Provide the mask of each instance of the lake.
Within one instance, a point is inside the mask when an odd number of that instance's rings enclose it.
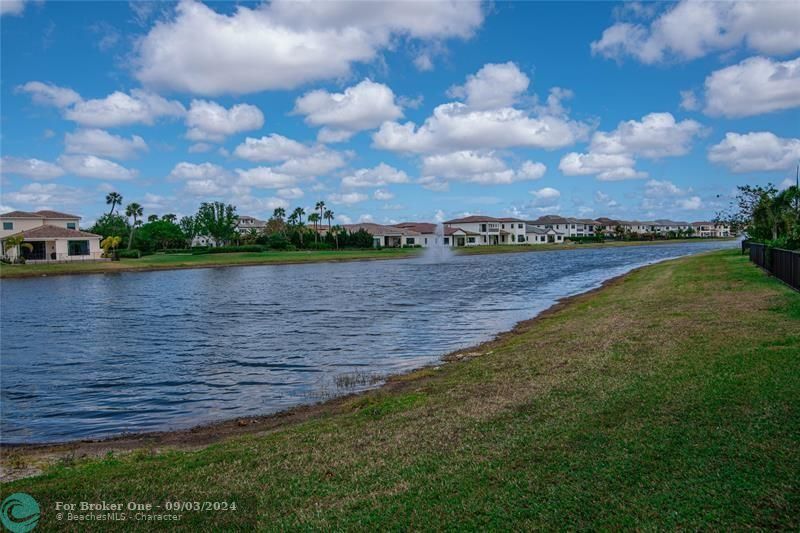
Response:
[[[647,263],[710,250],[740,246],[738,242],[698,242],[660,245],[454,257],[442,263],[419,258],[405,260],[219,268],[20,279],[0,281],[1,334],[0,339],[0,434],[4,443],[45,442],[110,436],[123,433],[174,429],[243,416],[266,414],[374,385],[383,376],[433,363],[448,352],[480,343],[551,306],[558,299],[592,289],[608,279]]]

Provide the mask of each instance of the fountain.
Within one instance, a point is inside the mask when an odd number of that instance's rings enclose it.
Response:
[[[429,246],[426,249],[423,255],[423,260],[428,263],[441,263],[449,261],[452,257],[453,253],[449,244],[445,244],[444,239],[445,237],[443,224],[437,223],[435,231],[434,242]]]

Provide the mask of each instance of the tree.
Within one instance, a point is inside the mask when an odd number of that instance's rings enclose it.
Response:
[[[161,217],[164,221],[175,223],[177,222],[177,216],[174,214],[166,214]]]
[[[292,216],[296,216],[295,220],[297,220],[299,225],[303,225],[303,216],[305,215],[305,211],[302,207],[298,207],[293,211]]]
[[[115,192],[111,192],[106,195],[106,203],[111,206],[109,213],[109,215],[113,214],[114,210],[117,205],[121,205],[123,198],[119,193]]]
[[[6,253],[12,249],[16,249],[16,256],[18,261],[21,256],[21,248],[25,248],[29,251],[33,250],[33,244],[23,242],[25,238],[21,235],[17,235],[8,237],[4,242],[4,248]]]
[[[159,219],[158,215],[154,214],[152,214],[148,216],[147,221],[150,222],[158,221]]]
[[[104,255],[107,257],[111,257],[116,249],[119,247],[122,241],[122,238],[118,236],[109,236],[102,240],[100,244],[101,248],[104,250]]]
[[[136,249],[146,252],[151,252],[171,248],[182,247],[185,240],[185,236],[178,224],[163,220],[154,220],[145,224],[136,232],[136,236],[134,240]]]
[[[191,246],[193,240],[197,234],[197,229],[194,217],[190,216],[185,216],[180,219],[179,225],[184,235],[184,237],[188,246]]]
[[[315,232],[315,242],[317,242],[318,236],[318,223],[320,220],[320,216],[317,212],[310,214],[308,218],[309,222],[313,223],[314,228]]]
[[[286,217],[286,211],[283,207],[279,207],[274,209],[273,213],[272,218],[281,222],[283,222],[285,217]]]
[[[331,229],[331,225],[334,218],[334,212],[331,210],[325,210],[323,217],[325,219],[328,221],[328,226],[329,232]]]
[[[779,192],[771,183],[764,187],[747,185],[738,187],[739,191],[728,213],[718,214],[713,222],[730,224],[733,230],[743,229],[749,238],[758,241],[769,242],[774,245],[792,247],[800,247],[800,210],[797,205],[800,200],[800,190],[796,185]]]
[[[94,225],[88,230],[92,233],[100,235],[104,238],[112,236],[117,236],[122,237],[129,234],[131,229],[127,219],[123,216],[115,213],[116,214],[105,214],[98,218]]]
[[[315,210],[319,212],[319,219],[317,220],[322,221],[324,218],[325,206],[325,202],[320,200],[315,205]]]
[[[126,207],[126,213],[125,211],[127,217],[132,217],[133,221],[130,227],[129,239],[127,248],[130,250],[132,246],[134,233],[137,226],[141,224],[141,220],[137,218],[143,215],[143,208],[137,203],[133,202]]]
[[[201,204],[195,219],[198,229],[198,233],[211,237],[218,245],[227,243],[235,236],[238,217],[235,206],[218,202],[207,203],[205,202]]]

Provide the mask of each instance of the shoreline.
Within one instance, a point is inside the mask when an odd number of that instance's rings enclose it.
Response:
[[[268,257],[229,261],[218,259],[207,263],[189,264],[179,264],[180,259],[176,259],[176,264],[148,264],[140,265],[117,262],[93,262],[57,263],[37,265],[29,265],[30,270],[14,272],[16,265],[0,265],[0,280],[17,279],[27,279],[43,277],[129,273],[215,268],[292,265],[323,263],[337,263],[367,261],[383,261],[413,258],[424,253],[424,249],[399,249],[403,252],[392,251],[388,256],[378,256],[382,251],[355,251],[364,254],[353,257],[343,257],[281,258]],[[485,246],[466,247],[453,249],[456,255],[487,255],[513,253],[524,253],[639,246],[652,246],[701,242],[733,241],[739,238],[700,238],[647,241],[611,241],[602,243],[529,245]],[[303,251],[301,252],[276,252],[279,253],[319,254],[315,251]],[[155,254],[135,261],[145,260],[149,257],[163,257]],[[239,254],[218,254],[231,257]],[[57,268],[49,272],[46,267]],[[186,257],[175,253],[177,258]],[[348,253],[347,251],[328,253]],[[39,267],[44,267],[41,271],[37,271]]]
[[[130,453],[145,449],[153,451],[172,450],[195,450],[230,439],[247,435],[262,435],[327,415],[346,412],[353,401],[376,395],[406,392],[423,384],[445,366],[465,362],[477,357],[491,353],[494,347],[524,333],[569,306],[592,298],[598,293],[617,285],[638,272],[656,265],[714,252],[664,259],[636,267],[622,274],[606,279],[591,289],[555,300],[553,304],[529,318],[517,322],[509,329],[497,333],[489,340],[445,354],[436,361],[410,370],[385,376],[381,385],[360,391],[348,393],[315,403],[305,403],[269,414],[232,418],[195,425],[187,428],[157,431],[126,433],[106,437],[39,443],[0,443],[0,457],[5,457],[4,462],[17,462],[21,457],[28,463],[39,460],[38,467],[19,468],[4,465],[0,474],[0,484],[41,474],[44,468],[64,459],[73,460],[98,458],[111,453]]]

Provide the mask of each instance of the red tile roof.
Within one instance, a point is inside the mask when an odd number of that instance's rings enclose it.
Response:
[[[101,236],[87,232],[49,225],[43,225],[38,227],[20,232],[10,236],[21,236],[25,239],[44,239],[67,238],[101,238]]]
[[[525,222],[524,220],[515,218],[498,218],[481,215],[475,215],[467,217],[445,221],[444,224],[472,223],[487,222]]]
[[[0,215],[0,218],[42,218],[65,219],[81,219],[79,216],[51,210],[40,210],[35,212],[13,211],[6,213]]]

